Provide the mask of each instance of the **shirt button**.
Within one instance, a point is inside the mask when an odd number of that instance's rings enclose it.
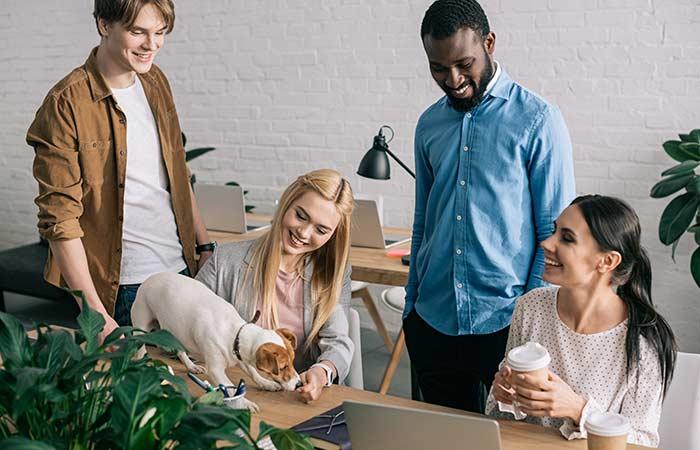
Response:
[[[123,149],[121,150],[120,151],[120,155],[123,156],[125,155],[125,150]]]
[[[464,146],[463,149],[463,151],[467,152],[468,150],[469,152],[469,148],[468,146]]]
[[[460,283],[458,283],[457,286],[458,289],[462,289],[463,285]]]
[[[122,124],[125,124],[126,120],[125,118],[120,118],[119,122]]]
[[[460,183],[461,186],[464,186],[465,185],[465,181],[463,180],[461,180]]]
[[[118,219],[120,222],[123,221],[123,216],[119,216]]]
[[[124,188],[124,183],[122,182],[123,183],[119,183],[119,188]]]
[[[466,117],[469,118],[473,117],[472,116],[472,114],[470,113],[466,113]]]
[[[462,220],[462,216],[461,215],[457,215],[456,219],[458,220],[456,221],[460,221]]]
[[[456,252],[458,255],[461,255],[462,253],[461,249],[457,249]]]
[[[116,253],[120,253],[121,252],[121,248],[119,246],[116,250]]]
[[[119,284],[120,283],[116,280],[115,279],[112,283],[114,286],[115,284],[115,286]]]

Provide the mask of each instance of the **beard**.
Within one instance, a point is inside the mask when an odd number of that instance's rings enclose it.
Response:
[[[471,78],[458,88],[462,88],[466,84],[470,85],[473,93],[471,97],[467,98],[458,98],[452,97],[451,92],[452,90],[444,86],[443,89],[447,95],[451,106],[458,111],[463,112],[468,112],[478,105],[482,101],[489,82],[491,81],[494,73],[493,63],[490,57],[485,54],[487,63],[482,71],[480,75],[480,81],[478,85]]]

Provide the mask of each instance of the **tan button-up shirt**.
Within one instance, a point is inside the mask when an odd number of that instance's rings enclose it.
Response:
[[[126,175],[126,116],[119,108],[96,64],[97,49],[93,49],[85,64],[77,68],[53,87],[47,95],[27,133],[27,143],[35,149],[33,172],[39,184],[39,194],[35,201],[39,208],[39,233],[47,240],[65,240],[81,238],[86,251],[89,269],[98,294],[108,312],[113,315],[120,274],[125,179]],[[168,177],[173,209],[184,258],[192,275],[196,272],[193,216],[189,180],[178,117],[168,81],[159,68],[153,65],[149,72],[139,76],[157,125],[163,158]],[[67,286],[50,251],[44,274],[47,281],[57,286]]]

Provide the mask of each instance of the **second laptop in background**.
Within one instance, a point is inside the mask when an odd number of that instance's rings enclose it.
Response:
[[[214,185],[195,183],[194,188],[195,195],[202,219],[209,230],[237,233],[245,233],[269,227],[271,223],[260,221],[253,221],[246,218],[243,190],[240,186]]]
[[[393,247],[409,241],[411,238],[404,235],[392,235],[384,234],[378,210],[377,203],[373,200],[355,199],[355,208],[352,215],[351,238],[351,245],[357,247],[364,247],[382,249]]]

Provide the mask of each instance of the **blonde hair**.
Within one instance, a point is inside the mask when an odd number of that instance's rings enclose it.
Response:
[[[323,246],[307,255],[314,268],[310,282],[313,312],[312,326],[304,347],[304,351],[308,350],[337,305],[343,285],[343,280],[349,257],[351,217],[354,204],[352,191],[349,182],[333,169],[323,169],[313,171],[299,177],[285,190],[280,199],[278,208],[273,218],[270,231],[258,239],[252,249],[251,261],[243,285],[247,285],[248,278],[252,273],[252,289],[261,300],[263,321],[273,328],[278,327],[275,286],[281,259],[283,234],[282,225],[283,218],[295,201],[308,192],[315,192],[325,199],[333,202],[340,217],[339,223],[330,239]],[[303,258],[297,272],[303,276],[304,266]]]

